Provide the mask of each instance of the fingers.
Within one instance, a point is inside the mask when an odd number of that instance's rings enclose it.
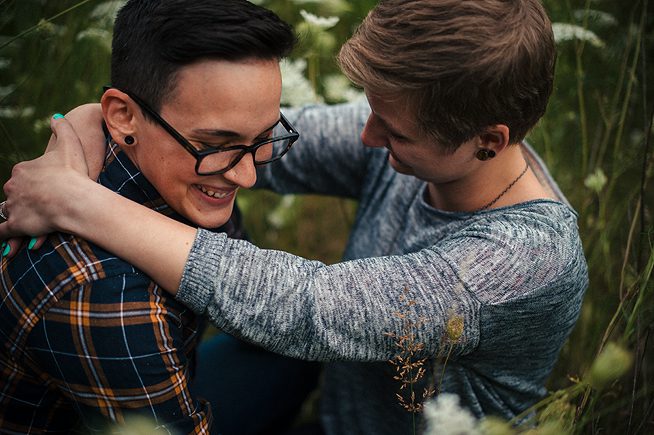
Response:
[[[54,138],[52,138],[48,145],[49,149],[52,145],[55,149],[63,144],[68,144],[71,142],[79,144],[79,139],[69,121],[61,114],[57,113],[51,117],[50,122],[51,129],[53,133]]]
[[[31,249],[38,249],[43,243],[43,238],[22,239],[18,237],[47,234],[57,229],[53,217],[49,212],[53,204],[61,204],[61,199],[57,200],[54,193],[62,192],[72,179],[88,175],[80,141],[70,123],[59,113],[51,118],[51,126],[54,134],[47,153],[39,158],[14,165],[10,179],[2,186],[7,200],[0,204],[0,242],[7,242],[0,251],[0,255],[8,248],[7,255],[13,255],[24,243]]]
[[[88,168],[86,163],[84,151],[79,137],[75,131],[71,123],[62,114],[55,114],[51,119],[51,128],[53,133],[45,153],[56,151],[62,155],[60,163],[70,167],[77,171],[86,175],[88,174]]]
[[[0,227],[0,240],[9,239],[1,243],[0,250],[0,255],[3,257],[12,257],[20,248],[24,244],[25,240],[24,238],[12,237],[12,232],[10,228],[11,224],[9,211],[7,207],[7,201],[2,201],[0,204],[0,221],[2,224]],[[39,237],[31,237],[27,243],[27,248],[31,250],[35,250],[41,247],[45,240],[45,236]]]
[[[38,250],[43,244],[47,238],[46,236],[42,236],[38,237],[27,238],[21,237],[13,237],[7,240],[2,242],[0,246],[0,255],[3,257],[10,258],[14,256],[21,248],[25,247],[30,250]]]
[[[0,253],[3,257],[10,258],[14,256],[19,250],[23,244],[23,238],[12,238],[2,243],[0,247]]]

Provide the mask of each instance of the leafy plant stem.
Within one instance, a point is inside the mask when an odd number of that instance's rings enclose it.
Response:
[[[89,2],[95,0],[84,0],[80,2],[53,16],[46,19],[41,20],[36,24],[20,33],[7,41],[0,46],[0,50],[1,50],[13,43],[15,41],[29,34],[37,29],[45,23],[53,21],[58,18],[76,9]]]

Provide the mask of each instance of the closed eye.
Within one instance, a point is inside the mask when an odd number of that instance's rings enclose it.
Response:
[[[200,146],[199,145],[199,150],[215,150],[219,149],[226,148],[231,145],[227,144],[220,144],[201,142],[197,142]]]
[[[407,140],[409,139],[404,136],[400,135],[389,131],[389,135],[392,140],[401,143],[409,141]]]
[[[228,150],[233,147],[239,147],[244,146],[244,144],[238,143],[231,143],[229,142],[220,144],[214,143],[198,142],[200,145],[200,150],[214,150],[223,149]],[[265,134],[257,137],[252,143],[251,145],[267,140],[272,138],[272,130]]]

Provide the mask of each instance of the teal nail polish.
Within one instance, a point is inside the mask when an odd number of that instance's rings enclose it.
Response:
[[[31,250],[33,249],[35,244],[36,244],[37,240],[36,238],[31,238],[29,243],[28,245],[28,249]]]
[[[3,242],[3,250],[2,254],[3,256],[7,256],[9,254],[11,250],[11,246],[5,242],[4,244]]]
[[[55,114],[54,114],[52,118],[55,119],[60,119],[64,118],[64,115],[60,114],[61,113],[57,113]]]

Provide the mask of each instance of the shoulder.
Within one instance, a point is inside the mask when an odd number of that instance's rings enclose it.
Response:
[[[576,212],[565,204],[553,201],[534,201],[478,214],[470,220],[469,224],[449,237],[441,247],[442,251],[466,278],[467,286],[483,303],[499,303],[535,295],[542,291],[561,289],[578,294],[583,292],[587,285],[587,266],[578,232]],[[568,297],[561,293],[560,297]]]
[[[457,235],[462,236],[475,235],[476,237],[492,239],[498,243],[520,249],[529,249],[534,246],[567,247],[577,249],[579,237],[576,212],[567,205],[560,202],[548,200],[537,200],[480,213],[470,219],[470,223]]]
[[[361,99],[354,102],[348,103],[330,105],[322,104],[311,105],[295,108],[289,108],[283,109],[284,114],[294,124],[302,126],[303,129],[298,128],[302,134],[307,128],[321,129],[329,126],[348,125],[360,127],[364,125],[370,113],[369,105],[365,99]]]
[[[77,286],[88,285],[111,278],[127,274],[134,275],[143,275],[130,264],[116,256],[85,240],[69,234],[59,233],[52,233],[39,249],[33,251],[24,248],[10,259],[3,261],[2,271],[5,276],[12,277],[10,281],[15,288],[47,289],[49,292],[58,293],[67,291]]]

